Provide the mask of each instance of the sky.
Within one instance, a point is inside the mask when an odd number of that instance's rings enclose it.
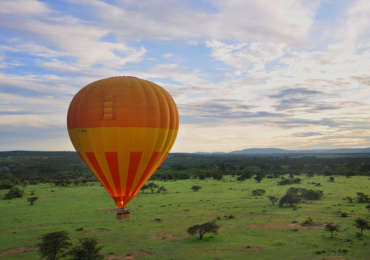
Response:
[[[155,82],[170,92],[177,104],[180,116],[180,130],[172,152],[225,152],[254,147],[275,147],[289,149],[310,149],[354,147],[370,147],[370,5],[368,0],[198,0],[191,1],[175,0],[49,0],[0,0],[0,150],[73,150],[66,128],[66,114],[70,101],[79,89],[96,80],[113,76],[126,75],[134,76]]]

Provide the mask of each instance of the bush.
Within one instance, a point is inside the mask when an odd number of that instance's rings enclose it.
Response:
[[[59,231],[61,232],[56,232],[48,233],[42,236],[41,239],[41,243],[38,244],[39,251],[42,257],[43,257],[49,260],[54,260],[59,258],[64,252],[67,248],[71,246],[70,239],[68,233],[65,231]]]
[[[355,226],[360,229],[361,235],[362,235],[364,230],[370,229],[370,226],[368,221],[364,219],[360,218],[357,218],[355,221]]]
[[[310,226],[314,225],[314,222],[312,218],[310,217],[308,217],[305,221],[301,223],[301,226]]]
[[[287,204],[291,207],[293,207],[300,202],[301,202],[301,198],[300,197],[297,193],[291,192],[287,192],[281,199],[280,197],[279,203],[279,207],[283,207],[286,203]]]
[[[28,197],[27,200],[30,204],[30,205],[34,205],[34,202],[39,199],[38,198],[37,196],[32,196],[34,197]]]
[[[76,246],[71,249],[68,253],[72,258],[74,260],[100,260],[104,258],[104,256],[100,254],[100,250],[103,248],[100,246],[98,246],[98,241],[94,238],[83,238],[79,240],[79,245]]]
[[[218,230],[220,226],[218,225],[213,221],[214,222],[209,222],[202,224],[193,226],[188,228],[187,231],[189,234],[193,236],[198,234],[199,235],[199,239],[202,240],[204,235],[207,233],[212,233],[217,234]]]
[[[9,192],[5,194],[3,198],[4,200],[8,200],[10,199],[23,197],[24,191],[20,189],[17,187],[13,187],[8,191]]]
[[[279,185],[283,185],[298,184],[302,181],[301,180],[300,178],[290,178],[288,179],[283,177],[279,182],[276,183]]]
[[[313,190],[309,189],[311,190],[304,189],[302,193],[302,195],[303,199],[308,200],[319,200],[323,197],[323,193],[324,194],[322,190]]]
[[[336,179],[332,176],[330,176],[328,180],[330,182],[334,182],[335,180]]]
[[[9,180],[4,180],[0,182],[0,190],[5,189],[9,189],[13,187],[14,185],[14,183]]]
[[[245,173],[241,174],[243,175],[238,176],[237,180],[239,181],[243,181],[247,179],[250,179],[252,176],[252,174],[247,172]]]
[[[194,191],[197,191],[201,189],[201,186],[197,185],[195,185],[190,188]]]
[[[253,190],[252,193],[253,196],[261,196],[265,194],[265,190],[263,189],[255,189],[257,190]]]
[[[325,230],[331,233],[331,238],[333,238],[333,234],[334,232],[338,232],[339,230],[339,225],[334,223],[329,223],[325,226]]]
[[[268,197],[272,204],[273,207],[278,200],[279,200],[278,197],[270,195],[269,197],[268,195]]]
[[[370,197],[368,195],[361,192],[357,192],[357,202],[360,203],[369,203],[370,201]]]

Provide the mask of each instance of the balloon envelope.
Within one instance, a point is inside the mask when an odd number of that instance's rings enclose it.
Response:
[[[74,97],[69,107],[67,118],[67,127],[71,141],[79,155],[94,175],[100,181],[119,208],[123,208],[127,203],[135,197],[141,188],[147,181],[166,157],[174,142],[178,131],[179,122],[176,104],[168,92],[159,86],[151,82],[133,77],[114,77],[93,82],[80,90]]]

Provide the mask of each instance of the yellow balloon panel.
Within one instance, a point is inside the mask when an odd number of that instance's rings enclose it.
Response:
[[[140,189],[150,177],[165,158],[174,143],[178,130],[173,129],[142,127],[98,127],[94,128],[76,128],[68,130],[72,142],[76,150],[92,172],[96,176],[116,202],[118,207],[122,207],[128,202],[135,197]]]

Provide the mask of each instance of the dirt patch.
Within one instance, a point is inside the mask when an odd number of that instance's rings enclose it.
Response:
[[[11,255],[23,253],[30,251],[33,247],[31,246],[23,246],[25,247],[16,248],[5,251],[4,252],[0,254],[0,257],[5,257]]]
[[[105,260],[131,260],[140,257],[147,256],[151,255],[151,253],[147,251],[143,250],[138,250],[131,252],[122,254],[120,255],[112,255],[105,258]]]
[[[152,237],[159,239],[165,239],[174,240],[175,238],[175,236],[171,234],[167,234],[162,232],[160,233],[154,234],[154,236]]]
[[[99,233],[103,233],[111,231],[110,229],[102,228],[98,228],[90,231],[84,232],[84,234],[92,234]]]

